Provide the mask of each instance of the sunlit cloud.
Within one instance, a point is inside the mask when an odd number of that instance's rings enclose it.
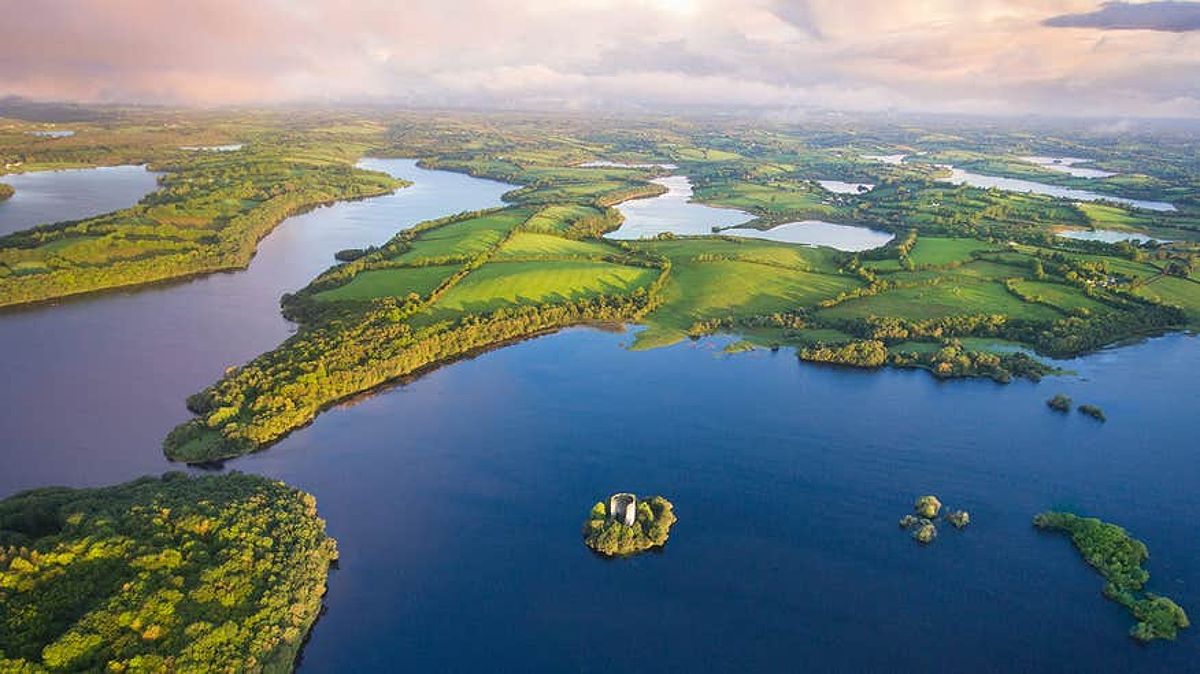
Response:
[[[0,93],[51,99],[199,104],[301,102],[391,102],[426,105],[660,108],[694,106],[830,108],[858,111],[909,111],[1100,116],[1200,116],[1200,87],[1188,73],[1200,70],[1200,32],[1181,32],[1182,15],[1162,9],[1197,3],[1163,2],[1115,7],[1153,14],[1176,28],[1151,30],[1067,30],[1048,25],[1116,11],[1094,0],[926,0],[909,3],[862,0],[412,0],[399,3],[386,0],[200,0],[185,4],[152,0],[75,0],[43,3],[36,11],[12,11],[0,25]]]

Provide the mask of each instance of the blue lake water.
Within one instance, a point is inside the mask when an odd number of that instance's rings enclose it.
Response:
[[[861,372],[801,364],[788,351],[723,355],[723,337],[648,351],[627,351],[632,335],[580,328],[495,350],[329,412],[264,453],[229,462],[227,468],[275,476],[314,493],[342,552],[322,616],[303,655],[300,672],[485,671],[742,671],[1181,672],[1192,668],[1200,653],[1196,627],[1175,643],[1139,647],[1124,636],[1132,619],[1101,595],[1102,582],[1063,538],[1035,533],[1029,519],[1043,508],[1070,508],[1119,522],[1149,545],[1151,585],[1200,617],[1200,464],[1194,457],[1200,343],[1177,334],[1063,363],[1078,374],[1033,383],[939,382],[920,371]],[[101,485],[167,469],[158,442],[186,414],[182,399],[289,334],[276,309],[278,294],[298,287],[330,263],[337,248],[381,242],[398,229],[452,211],[493,206],[510,186],[447,173],[422,171],[404,159],[367,163],[417,183],[390,196],[332,206],[290,219],[265,239],[249,271],[0,315],[0,342],[13,357],[0,360],[0,497],[34,485]],[[617,490],[666,495],[681,518],[662,552],[614,562],[596,557],[582,544],[580,527],[592,504]],[[922,492],[971,512],[973,525],[920,548],[895,524]],[[1058,391],[1105,408],[1109,423],[1049,412],[1043,401]]]
[[[982,189],[997,189],[1016,192],[1025,192],[1078,201],[1106,201],[1158,212],[1168,212],[1177,210],[1174,205],[1166,202],[1131,199],[1084,190],[1041,183],[1033,181],[979,174],[952,167],[945,167],[950,169],[950,175],[941,181],[959,185],[967,185]]]
[[[193,151],[220,152],[232,152],[240,150],[245,145],[240,143],[231,144],[204,146],[181,146],[179,149]]]
[[[863,158],[891,165],[902,165],[905,159],[908,155],[901,153],[902,154],[882,155],[863,155]]]
[[[0,202],[0,235],[16,232],[41,224],[78,219],[110,212],[135,205],[141,198],[157,188],[157,174],[148,171],[142,166],[121,166],[32,172],[20,174],[0,175],[0,181],[13,187],[15,192],[11,198]]]
[[[1200,475],[1194,452],[1196,396],[1192,376],[1200,364],[1195,338],[1173,336],[1068,363],[1081,376],[1002,386],[987,381],[939,383],[923,372],[855,372],[799,364],[788,352],[722,356],[720,339],[643,352],[624,350],[631,336],[579,329],[509,347],[435,372],[415,382],[330,412],[273,449],[234,463],[236,468],[278,477],[315,493],[343,554],[322,617],[307,648],[301,671],[779,671],[799,662],[813,671],[982,671],[1069,672],[1185,671],[1200,653],[1195,633],[1187,632],[1178,643],[1139,647],[1124,635],[1132,623],[1124,611],[1101,596],[1102,582],[1063,538],[1036,533],[1029,520],[1039,510],[1063,506],[1118,521],[1150,545],[1152,586],[1191,608],[1200,606],[1200,556],[1196,555]],[[592,504],[619,489],[669,496],[681,518],[663,552],[619,561],[600,560],[581,544],[580,526]],[[926,491],[971,512],[973,524],[963,532],[946,529],[932,546],[920,548],[895,522]],[[1109,423],[1048,411],[1043,400],[1060,391],[1106,409]]]
[[[1169,239],[1159,239],[1142,233],[1119,230],[1096,229],[1094,230],[1066,230],[1058,231],[1057,235],[1066,238],[1089,241],[1099,241],[1107,243],[1118,243],[1122,241],[1132,241],[1138,243],[1143,243],[1155,240],[1166,243]]]
[[[172,426],[190,416],[183,406],[185,397],[216,380],[224,371],[276,346],[295,328],[279,315],[279,296],[299,288],[334,263],[333,253],[340,249],[382,243],[403,228],[458,210],[472,210],[500,205],[500,195],[514,186],[452,173],[419,169],[413,160],[368,159],[360,165],[414,181],[413,185],[390,195],[324,207],[286,220],[263,240],[247,271],[211,275],[185,282],[93,296],[49,306],[0,312],[0,345],[17,357],[0,359],[0,421],[4,439],[0,446],[0,495],[45,484],[99,485],[169,468],[157,445]]]
[[[1079,166],[1075,164],[1088,163],[1092,160],[1084,158],[1037,156],[1021,156],[1021,160],[1038,165],[1043,168],[1083,178],[1096,179],[1110,177],[1118,174],[1113,172]]]
[[[874,188],[873,184],[853,183],[837,180],[817,180],[816,182],[824,189],[832,193],[839,194],[858,194],[869,191]]]
[[[614,239],[627,239],[650,238],[658,234],[669,232],[679,235],[710,235],[714,227],[725,228],[746,222],[753,217],[747,213],[734,209],[718,208],[691,201],[693,194],[691,183],[686,176],[672,176],[651,181],[667,187],[668,192],[655,197],[628,201],[616,206],[624,216],[624,222],[619,229],[605,236]]]
[[[814,220],[781,224],[766,230],[759,230],[751,228],[733,228],[721,231],[723,235],[738,236],[814,246],[823,246],[845,251],[857,252],[877,248],[884,245],[894,238],[893,234],[863,226],[837,224]]]

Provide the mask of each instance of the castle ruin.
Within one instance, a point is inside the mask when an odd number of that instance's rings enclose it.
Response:
[[[618,493],[613,495],[610,499],[608,512],[609,512],[610,519],[621,522],[627,526],[631,526],[636,522],[637,500],[636,496],[630,493]]]

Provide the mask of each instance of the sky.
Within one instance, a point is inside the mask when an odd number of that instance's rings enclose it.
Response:
[[[643,110],[703,107],[1108,117],[1200,117],[1200,2],[1099,2],[1095,0],[253,0],[0,0],[0,94],[46,100],[207,105],[309,102],[570,109],[610,108]]]

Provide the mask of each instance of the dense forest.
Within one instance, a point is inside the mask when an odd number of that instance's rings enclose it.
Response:
[[[0,501],[0,672],[291,672],[301,645],[320,610],[327,571],[338,552],[316,513],[315,498],[276,481],[236,473],[195,478],[172,472],[160,478],[145,478],[113,487],[94,489],[49,488],[30,491]]]

